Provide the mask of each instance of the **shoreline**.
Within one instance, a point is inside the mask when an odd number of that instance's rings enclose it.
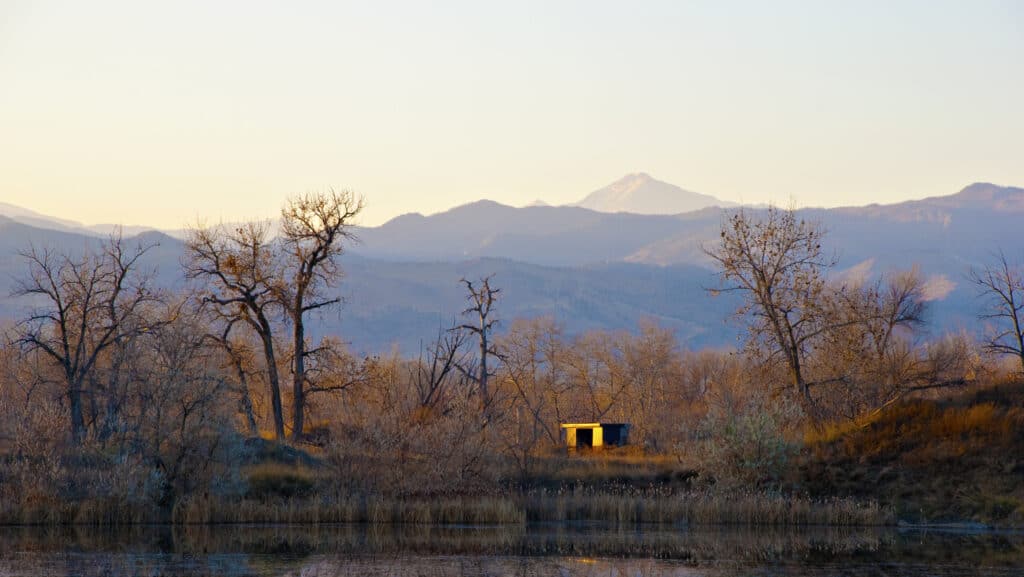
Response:
[[[335,524],[361,524],[369,526],[526,526],[544,523],[591,523],[618,526],[675,526],[797,527],[818,526],[843,527],[897,527],[899,522],[894,512],[873,502],[848,499],[820,499],[770,494],[742,494],[690,493],[651,496],[596,493],[583,495],[565,494],[539,494],[502,497],[489,496],[434,498],[386,498],[378,496],[313,496],[308,498],[223,500],[207,497],[182,499],[169,510],[134,508],[127,504],[103,502],[64,503],[58,508],[6,508],[0,512],[0,526],[61,526],[124,527],[149,525],[202,526],[259,524],[324,526]]]

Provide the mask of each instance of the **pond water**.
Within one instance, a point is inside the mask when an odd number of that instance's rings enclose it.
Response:
[[[967,533],[826,528],[779,529],[675,528],[669,527],[619,528],[594,525],[533,525],[526,527],[372,527],[340,525],[313,527],[283,526],[146,527],[123,531],[97,531],[86,528],[0,528],[0,576],[169,576],[192,575],[342,577],[353,576],[493,577],[506,576],[803,576],[1024,576],[1024,533]]]

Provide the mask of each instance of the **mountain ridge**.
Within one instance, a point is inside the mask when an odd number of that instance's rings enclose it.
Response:
[[[717,239],[724,212],[716,207],[672,216],[603,213],[580,207],[514,207],[483,200],[429,216],[406,214],[378,227],[359,228],[360,244],[349,246],[342,264],[347,273],[340,289],[347,307],[318,320],[318,334],[340,334],[357,352],[384,352],[394,343],[407,353],[415,351],[421,340],[433,338],[440,323],[450,322],[466,306],[458,278],[495,273],[503,290],[502,317],[508,320],[524,316],[553,316],[571,333],[593,328],[632,330],[641,318],[655,318],[679,333],[683,347],[726,346],[736,342],[736,326],[725,323],[735,302],[710,298],[704,289],[716,285],[716,274],[702,249]],[[1024,189],[980,184],[965,188],[961,194],[889,205],[833,209],[800,209],[801,215],[822,225],[829,248],[840,260],[834,274],[868,279],[892,270],[918,265],[929,282],[936,331],[979,326],[974,317],[977,302],[971,286],[963,280],[967,267],[984,262],[994,249],[1018,245],[1020,213],[1015,208],[1024,196]],[[75,252],[102,239],[82,233],[39,228],[0,216],[0,317],[15,321],[25,310],[2,286],[26,271],[17,253],[31,245]],[[183,286],[180,264],[184,249],[181,240],[153,231],[131,240],[157,244],[145,266],[155,271],[162,286]]]
[[[359,227],[362,231],[424,222],[440,218],[455,218],[470,215],[477,219],[506,215],[517,210],[542,210],[575,209],[604,214],[627,214],[649,216],[684,216],[691,218],[700,218],[712,211],[717,214],[723,209],[742,207],[755,210],[762,209],[766,205],[743,205],[721,200],[709,195],[695,193],[656,179],[643,172],[628,174],[605,187],[592,192],[581,201],[562,205],[552,205],[539,199],[519,207],[484,198],[427,215],[417,212],[405,213],[394,217],[377,226]],[[982,202],[1001,212],[1024,212],[1024,189],[979,181],[971,184],[952,194],[931,196],[890,203],[874,203],[866,205],[851,205],[828,208],[808,207],[801,209],[806,211],[825,210],[849,213],[899,214],[901,221],[915,217],[909,211],[917,211],[916,215],[927,215],[943,209],[970,208],[967,204]],[[122,225],[109,223],[88,225],[72,220],[49,215],[8,203],[0,202],[0,216],[44,229],[83,233],[90,236],[105,237],[119,229],[127,236],[151,230],[156,230],[180,239],[186,235],[188,228],[165,229],[144,225]],[[604,191],[626,198],[633,196],[637,191],[650,184],[664,185],[672,190],[704,199],[699,206],[680,211],[663,208],[646,212],[642,210],[605,210],[586,200]]]

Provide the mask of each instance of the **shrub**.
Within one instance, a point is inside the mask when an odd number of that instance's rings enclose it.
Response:
[[[739,412],[711,409],[701,425],[702,449],[702,468],[713,476],[718,484],[728,487],[747,486],[771,488],[779,486],[791,460],[798,452],[800,446],[786,438],[783,430],[794,409],[782,404],[749,402]]]

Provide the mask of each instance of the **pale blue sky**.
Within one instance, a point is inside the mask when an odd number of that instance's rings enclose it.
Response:
[[[1024,1],[984,1],[592,2],[64,2],[0,2],[0,200],[88,223],[117,222],[177,227],[201,217],[231,219],[273,215],[288,194],[332,186],[360,191],[369,203],[364,222],[373,224],[405,211],[433,212],[484,197],[511,204],[572,202],[628,172],[643,171],[682,187],[736,201],[834,205],[892,201],[953,192],[976,180],[1024,186]]]

